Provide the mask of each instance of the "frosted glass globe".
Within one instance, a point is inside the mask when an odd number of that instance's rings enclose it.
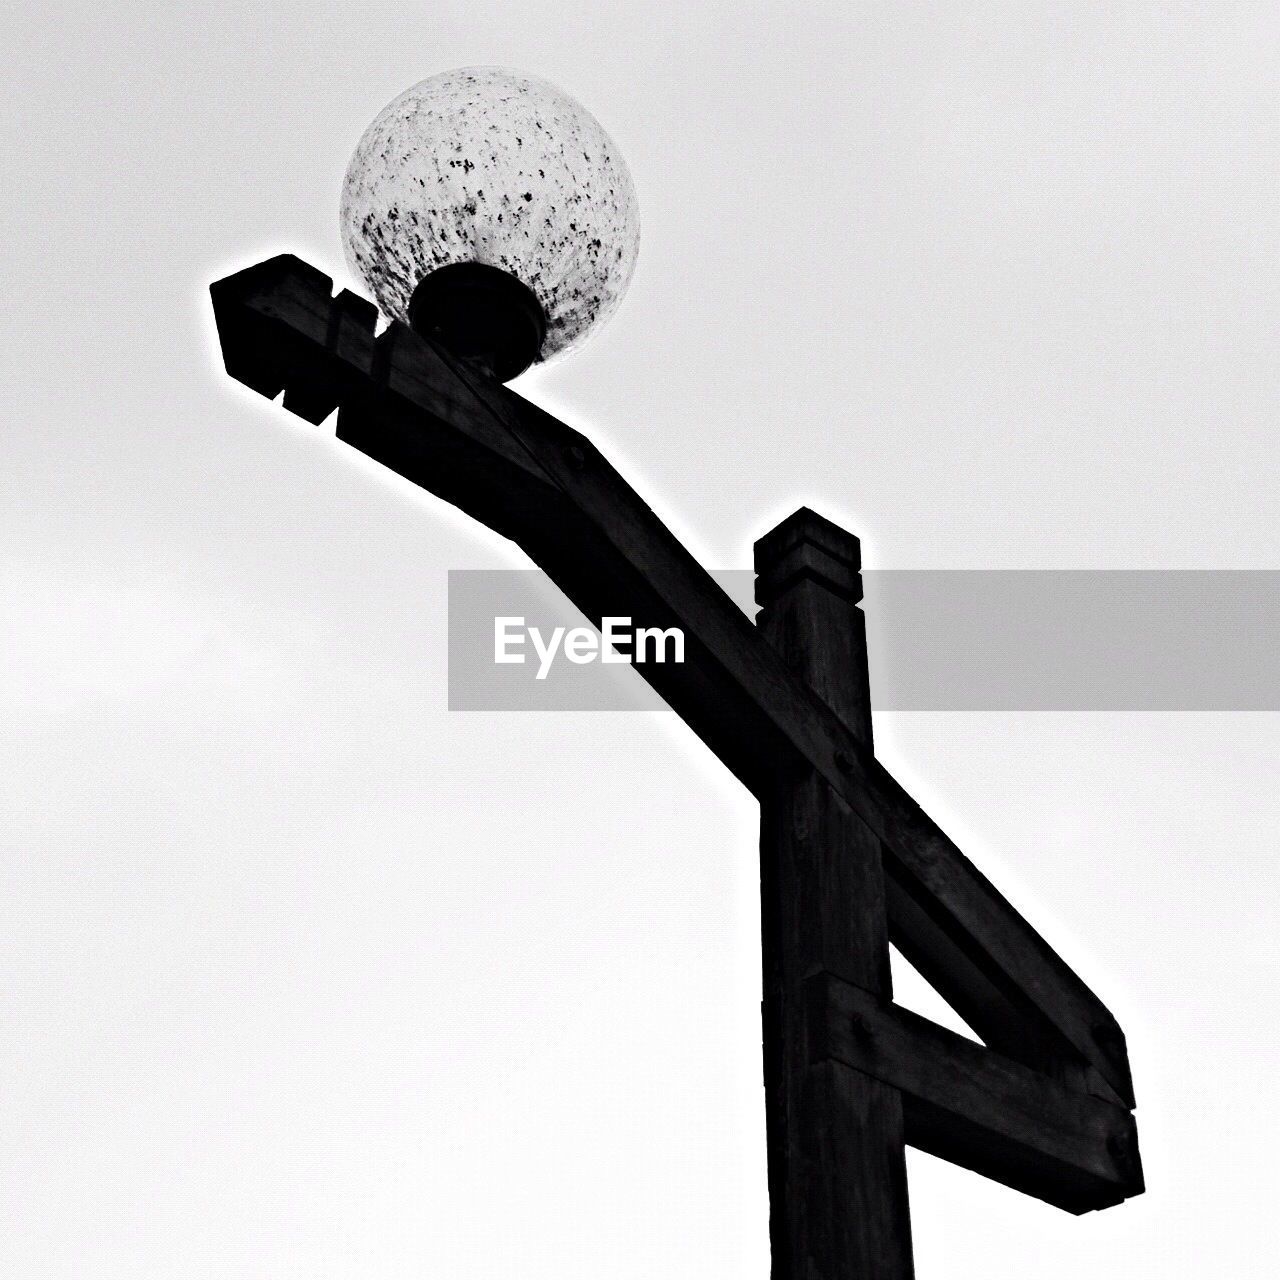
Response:
[[[544,360],[577,346],[614,312],[631,278],[639,247],[638,203],[628,168],[611,139],[584,107],[544,80],[502,68],[478,67],[448,71],[423,80],[392,101],[365,131],[348,166],[341,197],[341,231],[348,266],[362,279],[385,315],[406,321],[410,298],[420,281],[437,267],[476,261],[502,269],[531,289],[545,312],[547,329],[540,356]]]

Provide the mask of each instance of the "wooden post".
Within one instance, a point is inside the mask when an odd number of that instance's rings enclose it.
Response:
[[[815,1060],[806,979],[828,972],[886,1005],[891,993],[884,878],[879,840],[812,767],[785,771],[780,760],[776,784],[762,798],[761,865],[764,978],[763,1024],[773,1280],[907,1280],[913,1273],[905,1162],[902,1098],[897,1089],[830,1058]],[[871,723],[858,539],[803,507],[755,544],[759,628],[792,670],[811,685],[844,722],[868,761],[871,755]]]

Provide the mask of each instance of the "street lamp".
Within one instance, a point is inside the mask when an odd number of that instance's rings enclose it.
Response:
[[[684,661],[636,668],[760,802],[766,1116],[774,1275],[909,1280],[913,1273],[904,1147],[911,1145],[1076,1214],[1115,1205],[1144,1190],[1126,1045],[1115,1017],[874,757],[858,538],[803,507],[756,542],[758,620],[741,612],[589,438],[502,385],[533,362],[571,349],[613,312],[631,275],[639,240],[634,189],[614,146],[590,114],[545,82],[507,71],[474,68],[426,79],[390,104],[362,137],[346,178],[341,216],[347,257],[392,323],[375,333],[375,306],[289,254],[254,265],[210,287],[224,359],[229,374],[318,425],[336,411],[336,437],[518,543],[591,621],[617,617],[685,635]],[[981,1046],[891,1003],[890,940],[978,1035]]]
[[[406,322],[459,356],[481,361],[502,382],[581,343],[611,316],[631,280],[639,245],[639,212],[633,181],[616,146],[593,116],[561,90],[541,79],[499,67],[454,69],[425,79],[395,98],[366,129],[348,166],[341,201],[342,238],[348,264],[369,289],[385,316]]]

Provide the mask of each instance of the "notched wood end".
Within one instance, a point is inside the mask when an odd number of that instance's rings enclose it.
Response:
[[[211,284],[210,290],[225,366],[230,375],[271,400],[284,393],[284,406],[311,423],[320,423],[336,409],[354,374],[367,373],[371,366],[377,307],[345,289],[334,298],[331,278],[294,255],[284,253]]]

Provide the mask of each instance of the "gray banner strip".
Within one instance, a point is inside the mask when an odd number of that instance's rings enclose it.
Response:
[[[884,711],[1003,710],[1280,711],[1280,571],[1122,570],[886,571],[863,573],[874,707]],[[665,706],[638,673],[625,665],[582,656],[589,645],[579,642],[576,662],[547,652],[556,628],[586,628],[598,634],[540,571],[451,571],[449,575],[449,707],[458,710],[653,710]],[[752,572],[722,571],[713,575],[748,616],[754,616]],[[509,657],[522,653],[526,661],[495,662],[495,620],[521,618],[524,624],[507,623]],[[541,656],[529,633],[536,627],[544,649]]]

